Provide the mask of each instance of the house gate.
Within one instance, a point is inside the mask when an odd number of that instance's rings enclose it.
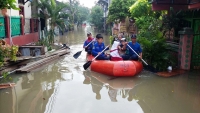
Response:
[[[191,68],[196,69],[200,69],[200,20],[194,20],[193,24],[194,34],[193,43],[192,56],[191,61],[192,59],[191,64]]]

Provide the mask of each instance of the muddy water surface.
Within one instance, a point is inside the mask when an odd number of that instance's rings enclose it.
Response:
[[[79,29],[73,32],[70,32],[63,36],[57,38],[58,42],[67,43],[71,49],[71,54],[65,56],[28,74],[12,74],[13,81],[10,81],[16,83],[16,87],[0,90],[0,113],[200,113],[200,75],[198,71],[189,72],[185,74],[167,78],[159,77],[151,73],[144,71],[134,77],[123,77],[116,78],[96,73],[89,70],[85,71],[82,66],[85,62],[86,55],[84,51],[78,59],[74,59],[73,56],[76,52],[82,50],[82,44],[86,37],[86,32],[91,30]],[[109,43],[108,39],[105,35],[104,39],[107,45]]]

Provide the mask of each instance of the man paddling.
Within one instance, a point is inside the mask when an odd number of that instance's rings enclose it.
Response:
[[[140,59],[142,59],[142,49],[140,45],[136,40],[137,36],[134,34],[132,34],[131,37],[131,42],[128,43],[129,46],[126,46],[127,52],[126,54],[122,56],[123,60],[138,60],[139,59],[138,56],[130,49],[132,48],[137,54],[139,54]],[[130,46],[131,48],[128,47]]]
[[[93,48],[93,44],[88,45],[90,42],[94,40],[94,38],[92,38],[92,34],[89,32],[89,33],[87,33],[87,36],[88,37],[87,40],[86,39],[83,46],[83,48],[85,48],[85,50],[88,54],[91,54],[92,51],[92,48]],[[88,45],[88,46],[87,46]]]
[[[101,51],[102,51],[106,48],[103,41],[103,36],[100,34],[99,33],[96,37],[97,39],[96,44],[95,42],[92,50],[92,54],[95,58],[98,54],[99,56],[95,59],[100,60],[109,60],[110,59],[109,56],[108,56],[103,52],[102,54]],[[105,49],[107,50],[110,48]]]

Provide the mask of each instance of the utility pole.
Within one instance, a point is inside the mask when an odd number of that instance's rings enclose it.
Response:
[[[104,14],[103,20],[104,18],[103,23],[103,30],[105,34],[106,30],[106,21],[108,8],[108,0],[99,0],[98,3],[102,6]]]

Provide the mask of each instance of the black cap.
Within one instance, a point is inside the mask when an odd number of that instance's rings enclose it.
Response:
[[[131,38],[137,38],[137,37],[134,33],[133,35],[132,33]]]

